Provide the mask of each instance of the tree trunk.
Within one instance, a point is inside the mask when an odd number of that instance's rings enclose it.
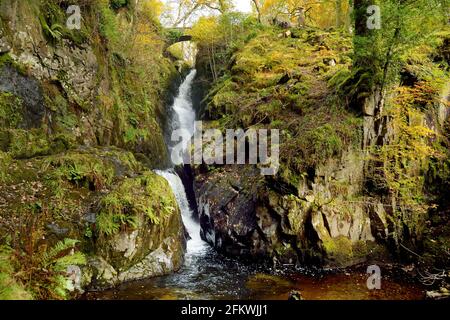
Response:
[[[252,0],[252,1],[254,4],[257,12],[258,18],[258,22],[260,23],[262,22],[261,11],[261,5],[259,1],[260,0]]]

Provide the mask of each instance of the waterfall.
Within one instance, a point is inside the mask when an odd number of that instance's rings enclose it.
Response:
[[[166,179],[174,193],[182,214],[184,224],[191,239],[187,242],[187,259],[189,262],[189,256],[201,253],[205,251],[207,247],[206,243],[200,238],[200,226],[193,218],[193,213],[190,208],[183,183],[180,178],[173,169],[163,171],[156,171],[156,173]],[[188,75],[184,81],[180,86],[178,95],[174,101],[172,108],[173,113],[171,127],[172,130],[183,130],[183,152],[187,149],[190,140],[194,134],[195,126],[195,113],[192,102],[191,95],[193,81],[196,75],[196,71],[194,68]],[[172,152],[172,146],[169,146],[169,151]]]
[[[205,242],[201,239],[200,234],[200,227],[199,223],[194,220],[192,216],[192,212],[189,206],[185,191],[184,186],[181,180],[177,174],[172,170],[165,171],[156,171],[156,173],[167,180],[170,186],[174,193],[182,214],[183,222],[189,234],[191,239],[187,243],[187,255],[201,253],[207,246]]]
[[[179,141],[172,141],[169,145],[169,150],[173,163],[178,164],[183,163],[183,154],[187,149],[195,131],[195,121],[196,115],[194,110],[191,96],[192,84],[197,72],[193,69],[180,86],[178,96],[176,97],[172,106],[173,113],[171,127],[172,132],[178,130],[182,137],[181,146],[182,146],[181,150],[175,150],[174,145]],[[175,151],[182,151],[180,152],[173,152]]]

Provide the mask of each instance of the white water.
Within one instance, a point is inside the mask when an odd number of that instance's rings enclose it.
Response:
[[[190,208],[189,204],[183,184],[180,178],[173,169],[164,171],[156,171],[157,174],[163,177],[167,180],[173,191],[181,211],[184,224],[191,238],[187,244],[187,261],[189,261],[192,255],[197,255],[207,250],[207,244],[200,238],[200,226],[193,218],[193,213]],[[194,68],[188,75],[179,88],[179,93],[174,102],[172,109],[174,113],[171,128],[174,130],[183,130],[183,151],[186,151],[188,143],[194,134],[195,126],[195,114],[191,97],[192,85],[194,79],[196,75],[196,71]]]
[[[157,174],[163,177],[167,180],[173,191],[175,195],[176,199],[181,211],[184,224],[191,238],[187,244],[187,254],[197,254],[205,250],[207,246],[205,242],[201,239],[200,234],[200,225],[192,218],[193,214],[190,208],[186,195],[183,183],[177,174],[172,170],[166,171],[156,171]]]
[[[196,115],[194,110],[191,96],[192,88],[192,84],[197,72],[194,68],[188,75],[184,81],[180,86],[178,96],[176,97],[172,106],[173,114],[171,128],[172,132],[178,130],[178,134],[173,138],[177,139],[179,133],[182,137],[181,145],[182,147],[181,153],[175,152],[173,146],[170,146],[169,150],[173,163],[178,164],[183,163],[183,154],[187,149],[195,131],[195,121]]]

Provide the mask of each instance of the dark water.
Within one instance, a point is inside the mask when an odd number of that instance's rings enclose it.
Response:
[[[167,276],[136,282],[127,283],[119,287],[108,291],[86,294],[85,299],[96,300],[185,300],[189,299],[216,300],[287,300],[291,291],[296,290],[300,291],[305,300],[419,300],[424,298],[423,290],[417,286],[383,277],[381,290],[369,290],[366,284],[368,275],[360,273],[313,273],[304,271],[287,274],[279,274],[261,266],[247,266],[240,263],[218,255],[210,249],[208,251],[188,257],[184,268],[177,273]]]

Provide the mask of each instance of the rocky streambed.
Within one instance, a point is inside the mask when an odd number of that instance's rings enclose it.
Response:
[[[83,296],[83,299],[94,300],[170,300],[177,299],[181,300],[194,299],[206,300],[210,299],[221,300],[288,300],[292,292],[299,291],[303,299],[308,300],[420,300],[425,298],[425,291],[420,285],[412,283],[404,278],[386,274],[382,280],[381,290],[369,290],[367,286],[367,280],[369,276],[360,270],[352,270],[347,272],[325,271],[315,271],[303,269],[289,272],[282,272],[256,265],[251,266],[219,255],[209,248],[206,254],[199,256],[192,256],[180,271],[174,274],[142,281],[123,284],[116,288],[101,292],[91,292]]]

